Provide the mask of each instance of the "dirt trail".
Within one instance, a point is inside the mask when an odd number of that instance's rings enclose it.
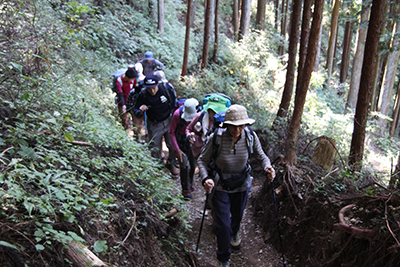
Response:
[[[253,212],[253,208],[251,205],[253,197],[258,193],[262,185],[262,181],[255,179],[249,196],[249,200],[244,215],[241,226],[240,235],[242,239],[242,246],[240,250],[232,251],[230,266],[235,267],[243,266],[272,267],[282,266],[282,262],[280,256],[273,246],[267,242],[263,241],[267,239],[269,233],[264,233],[262,229],[258,227],[254,219]],[[207,210],[202,231],[198,254],[199,266],[204,267],[218,266],[218,262],[216,258],[216,250],[217,248],[216,237],[213,231],[211,211]],[[188,239],[194,241],[192,242],[193,251],[195,251],[205,202],[205,195],[200,183],[199,179],[196,174],[194,184],[195,190],[193,193],[193,200],[186,202],[187,207],[190,214],[190,220],[189,222],[192,227],[192,231]],[[271,234],[277,234],[276,228],[271,230]],[[178,179],[177,178],[176,182],[180,189],[180,180]]]

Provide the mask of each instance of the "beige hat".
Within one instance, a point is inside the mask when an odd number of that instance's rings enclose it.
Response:
[[[193,120],[197,113],[197,107],[199,104],[198,100],[194,98],[188,98],[184,103],[183,112],[181,118],[188,122]]]
[[[236,126],[242,125],[251,124],[255,122],[255,120],[253,119],[248,118],[248,115],[245,107],[240,105],[235,104],[231,106],[226,110],[224,124],[228,124]]]

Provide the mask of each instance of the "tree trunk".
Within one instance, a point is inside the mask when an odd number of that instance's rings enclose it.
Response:
[[[215,36],[214,41],[214,47],[213,56],[212,58],[214,63],[218,62],[217,61],[218,48],[219,40],[219,28],[218,19],[219,7],[219,0],[215,0],[215,10],[214,23],[215,21],[214,28],[215,28],[214,31]]]
[[[360,85],[360,91],[359,91],[354,122],[354,128],[352,136],[349,159],[349,165],[353,171],[361,171],[364,149],[365,133],[368,115],[368,112],[373,81],[373,76],[376,63],[376,58],[378,50],[378,44],[380,36],[384,10],[386,0],[373,0],[369,25],[366,41],[365,51],[369,51],[364,56]]]
[[[280,13],[279,0],[275,0],[275,28],[278,33],[279,25],[280,17]]]
[[[328,78],[327,81],[328,88],[330,85],[330,81],[332,73],[334,57],[335,48],[336,44],[336,40],[338,25],[338,21],[340,6],[341,3],[340,0],[335,0],[332,12],[331,19],[331,23],[330,30],[328,47],[327,56],[327,61],[326,66]]]
[[[240,39],[247,35],[249,30],[250,23],[251,9],[251,0],[242,0],[241,14],[240,25],[240,33],[239,37]]]
[[[182,65],[181,76],[186,76],[188,72],[187,68],[188,64],[189,53],[190,45],[190,40],[191,20],[191,16],[192,4],[192,0],[187,0],[187,5],[186,24],[185,42],[184,51],[183,61]]]
[[[160,34],[164,33],[164,16],[165,18],[164,9],[164,0],[158,0],[158,30]]]
[[[256,23],[256,28],[260,30],[265,30],[265,23],[266,9],[266,5],[267,1],[265,0],[258,0],[257,3]]]
[[[282,36],[285,41],[286,39],[286,32],[287,24],[288,10],[288,6],[289,0],[282,0],[282,4],[281,9],[282,7],[281,14],[281,36]],[[278,50],[278,54],[281,56],[285,54],[284,46],[285,45],[281,44]]]
[[[396,165],[395,172],[393,175],[392,173],[389,181],[389,185],[388,188],[390,189],[394,189],[396,188],[396,184],[399,185],[400,175],[400,153],[398,153],[398,160]]]
[[[234,39],[237,40],[239,39],[239,0],[233,0],[233,10],[232,21],[234,33]]]
[[[315,0],[315,4],[313,17],[309,40],[308,45],[307,54],[305,63],[301,76],[302,81],[298,85],[296,89],[295,104],[292,118],[289,125],[288,134],[286,141],[286,152],[285,157],[288,163],[292,165],[297,164],[297,148],[298,134],[299,130],[308,88],[315,61],[316,51],[320,31],[322,16],[323,6],[324,0]]]
[[[387,63],[384,75],[383,82],[381,89],[380,103],[380,114],[384,116],[388,116],[391,102],[392,98],[394,84],[396,76],[397,67],[399,62],[400,48],[400,37],[399,39],[400,31],[400,23],[396,23],[396,26],[392,35],[392,42],[390,50],[391,51],[388,56],[388,63]],[[378,119],[378,132],[383,136],[386,129],[387,123],[387,119],[380,116]]]
[[[393,114],[392,117],[392,121],[390,124],[390,137],[392,138],[394,135],[396,128],[397,130],[398,125],[400,109],[400,83],[399,81],[396,97]]]
[[[149,3],[149,11],[152,23],[152,26],[156,27],[155,23],[157,20],[157,4],[156,0],[149,0],[148,5]]]
[[[205,12],[204,35],[203,48],[203,50],[201,64],[201,69],[203,69],[207,68],[208,62],[208,57],[210,36],[211,32],[210,33],[211,26],[211,22],[212,0],[206,0],[205,5],[206,3]]]
[[[357,100],[360,82],[362,64],[364,56],[365,41],[368,28],[367,24],[370,10],[370,8],[366,6],[366,0],[364,0],[358,30],[357,41],[357,45],[354,57],[351,76],[349,93],[348,94],[346,106],[345,113],[349,112],[355,109]]]
[[[301,74],[303,69],[307,51],[310,28],[311,13],[312,14],[311,8],[313,3],[313,0],[304,0],[303,15],[302,19],[301,34],[299,53],[298,70],[298,76]],[[299,82],[299,76],[297,79],[297,83]],[[322,30],[322,25],[321,28]]]
[[[301,6],[302,0],[293,0],[292,2],[291,27],[289,43],[289,50],[287,71],[285,84],[279,109],[277,114],[277,118],[286,117],[289,107],[293,91],[294,81],[296,66],[297,45],[299,40],[299,26],[301,11]]]
[[[314,70],[316,73],[319,69],[319,66],[321,50],[322,38],[323,24],[323,20],[321,20],[321,24],[318,43],[317,49],[317,53],[315,62],[314,66]]]
[[[351,27],[352,29],[352,23],[349,21],[347,21],[346,24],[344,37],[343,44],[343,50],[341,66],[340,77],[340,83],[344,83],[346,81],[348,74],[349,69],[350,53],[350,49],[352,32]]]

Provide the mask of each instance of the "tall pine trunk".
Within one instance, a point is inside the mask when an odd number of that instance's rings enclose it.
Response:
[[[286,117],[287,113],[290,103],[293,91],[294,81],[296,66],[297,47],[299,39],[299,26],[301,11],[301,6],[302,0],[293,0],[292,2],[291,27],[289,43],[288,58],[288,64],[287,68],[286,79],[281,101],[279,109],[277,114],[277,118]]]
[[[183,76],[187,75],[188,71],[187,69],[188,63],[189,54],[190,44],[190,39],[191,21],[192,1],[193,0],[187,0],[187,5],[186,24],[185,42],[184,51],[183,61],[182,65],[181,76]]]
[[[357,38],[357,45],[354,56],[351,77],[349,91],[346,104],[345,113],[355,110],[357,100],[360,82],[362,65],[364,55],[365,41],[367,33],[368,28],[367,24],[370,10],[370,8],[366,6],[366,0],[364,0],[363,3],[362,11],[359,24]]]
[[[365,50],[369,52],[364,55],[360,85],[360,91],[359,91],[354,122],[354,128],[352,136],[349,159],[349,165],[353,171],[361,171],[364,152],[365,135],[368,113],[373,82],[373,77],[378,49],[378,44],[380,36],[384,10],[386,0],[373,0],[369,25],[366,41]]]
[[[296,88],[295,103],[292,119],[291,119],[288,131],[288,135],[286,141],[286,152],[285,156],[286,160],[289,164],[293,165],[297,164],[297,148],[298,134],[300,127],[300,123],[302,116],[307,93],[309,84],[315,61],[316,51],[320,31],[322,16],[323,6],[324,0],[315,0],[315,4],[313,18],[308,45],[307,54],[303,70],[299,78],[301,81]]]
[[[334,5],[332,10],[330,31],[328,47],[326,68],[328,73],[327,85],[330,86],[330,81],[332,73],[334,57],[335,50],[338,25],[338,21],[340,6],[341,3],[340,0],[335,0]]]
[[[209,44],[211,32],[212,8],[212,0],[206,0],[205,5],[206,3],[205,10],[205,15],[204,34],[203,47],[201,65],[201,69],[203,69],[207,68],[208,62],[208,57],[210,42]]]

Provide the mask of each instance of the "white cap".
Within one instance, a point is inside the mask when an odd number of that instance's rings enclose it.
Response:
[[[189,98],[184,102],[183,113],[181,117],[186,121],[192,121],[195,116],[196,116],[197,112],[197,107],[199,104],[198,100],[194,98]]]

